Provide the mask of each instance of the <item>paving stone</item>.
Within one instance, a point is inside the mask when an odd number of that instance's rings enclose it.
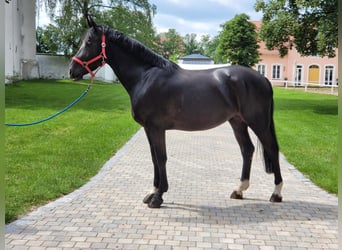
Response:
[[[265,173],[261,155],[256,152],[253,159],[250,188],[244,193],[244,200],[230,200],[230,193],[238,186],[242,163],[240,151],[230,127],[226,124],[211,130],[198,132],[167,131],[167,139],[169,191],[163,196],[164,202],[160,209],[150,209],[141,201],[147,192],[151,190],[153,169],[149,148],[145,134],[142,129],[114,156],[104,165],[100,172],[85,185],[76,191],[44,206],[16,221],[6,226],[5,245],[7,249],[83,249],[180,249],[258,249],[263,250],[294,249],[338,249],[337,219],[338,207],[337,197],[329,194],[314,185],[300,173],[281,154],[280,161],[284,181],[283,202],[278,204],[272,204],[268,200],[274,188],[273,176]],[[256,137],[252,134],[252,140],[256,145]]]

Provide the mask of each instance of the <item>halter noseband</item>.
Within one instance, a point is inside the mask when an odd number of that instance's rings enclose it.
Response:
[[[94,78],[99,69],[105,65],[106,63],[105,59],[107,59],[105,48],[106,48],[106,38],[104,33],[102,33],[101,41],[102,39],[101,45],[102,49],[100,54],[97,56],[87,61],[83,61],[77,57],[75,56],[71,59],[74,61],[82,65],[88,72],[91,76],[93,78]],[[102,61],[100,67],[93,72],[89,67],[89,65],[99,60],[102,59]]]

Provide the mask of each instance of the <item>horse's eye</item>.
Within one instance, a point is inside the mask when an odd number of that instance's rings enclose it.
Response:
[[[91,39],[87,40],[86,45],[90,46],[91,44],[91,40],[89,40]]]

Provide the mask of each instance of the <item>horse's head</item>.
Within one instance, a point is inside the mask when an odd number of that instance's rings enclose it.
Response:
[[[81,46],[79,50],[76,55],[72,58],[72,62],[70,64],[70,68],[69,70],[71,79],[77,80],[82,79],[83,75],[89,73],[92,77],[95,76],[94,70],[101,66],[105,65],[106,53],[105,49],[106,45],[104,30],[102,26],[96,24],[88,14],[87,21],[90,28],[87,31],[84,38]]]

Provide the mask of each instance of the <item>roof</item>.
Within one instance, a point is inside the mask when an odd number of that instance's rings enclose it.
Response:
[[[212,59],[206,56],[201,55],[198,50],[194,50],[192,54],[181,57],[178,58],[178,62],[181,64],[213,64],[214,62]]]
[[[193,53],[195,54],[186,55],[188,56],[179,57],[180,60],[202,60],[211,61],[212,59],[208,57],[202,55],[198,53]]]

